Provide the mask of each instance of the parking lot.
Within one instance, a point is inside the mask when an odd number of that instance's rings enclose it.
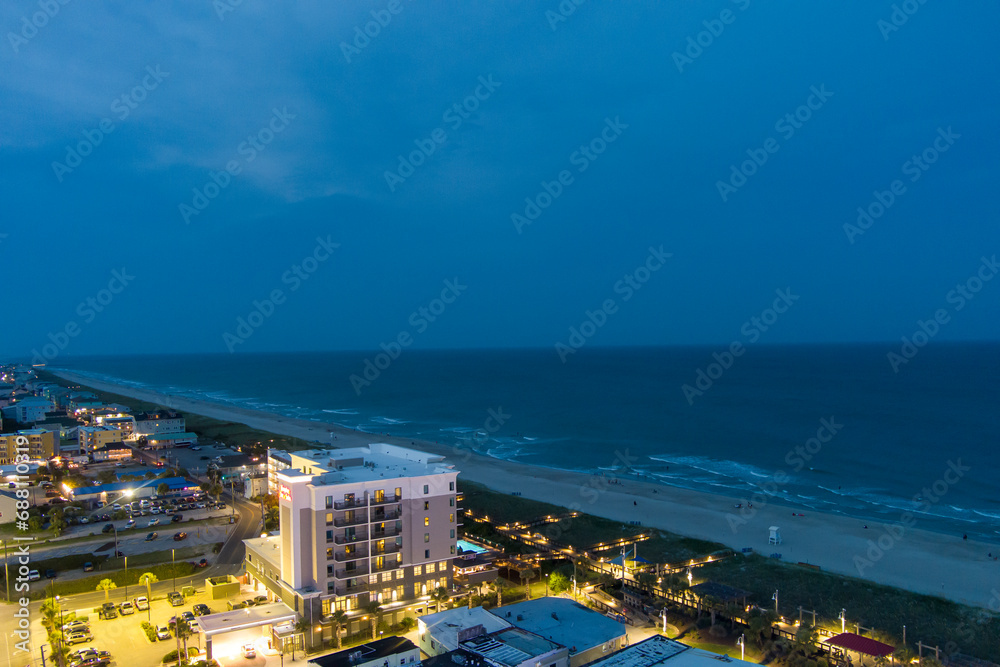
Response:
[[[71,602],[63,607],[64,615],[74,612],[81,617],[87,617],[93,640],[71,646],[72,651],[87,648],[110,651],[113,667],[130,667],[134,665],[158,665],[165,654],[175,649],[177,645],[175,637],[150,643],[140,625],[148,619],[153,626],[167,626],[172,618],[186,611],[192,611],[195,604],[206,603],[212,613],[226,611],[226,600],[210,600],[208,591],[200,590],[195,595],[187,597],[183,606],[172,607],[163,596],[154,598],[148,612],[142,611],[108,620],[101,620],[93,609],[72,609]],[[281,664],[281,657],[268,646],[269,629],[265,626],[219,635],[213,638],[213,656],[222,666],[257,667]],[[204,640],[199,632],[188,638],[188,646],[204,650]],[[243,658],[242,646],[249,643],[254,645],[255,658]],[[44,636],[40,623],[40,615],[36,615],[31,632]],[[112,592],[111,600],[118,603],[123,601],[122,593],[117,590]],[[141,587],[133,591],[130,586],[130,598],[146,593]],[[295,662],[305,662],[304,656],[297,652]],[[240,594],[248,596],[253,593],[247,588]],[[285,655],[284,662],[291,662],[291,655]]]

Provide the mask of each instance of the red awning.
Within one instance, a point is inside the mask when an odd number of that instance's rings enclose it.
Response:
[[[891,655],[896,647],[853,633],[842,633],[825,640],[824,643],[851,651],[857,652],[876,657]]]

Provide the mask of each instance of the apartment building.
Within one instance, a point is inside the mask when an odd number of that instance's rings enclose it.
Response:
[[[290,467],[276,472],[279,501],[280,535],[245,540],[247,551],[246,570],[254,584],[261,584],[301,615],[321,619],[337,608],[352,615],[352,627],[360,627],[363,610],[372,601],[380,602],[386,622],[396,623],[406,610],[423,611],[430,594],[438,587],[452,588],[452,559],[455,555],[457,523],[456,490],[457,471],[442,456],[378,442],[365,447],[290,453]]]
[[[80,453],[89,453],[106,446],[122,442],[125,434],[121,430],[107,426],[80,426],[77,430]]]
[[[135,416],[134,436],[137,437],[171,433],[185,432],[185,418],[176,412],[167,411],[140,413]]]
[[[39,461],[48,459],[60,453],[60,436],[58,431],[37,428],[33,429],[21,430],[15,433],[0,434],[0,465],[8,465],[14,463],[16,454],[21,453],[27,453],[31,460]],[[26,452],[18,451],[19,446],[26,447]],[[18,444],[18,438],[26,438],[21,445]]]

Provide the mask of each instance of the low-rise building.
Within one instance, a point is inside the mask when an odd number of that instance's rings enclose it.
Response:
[[[77,430],[79,448],[82,453],[89,453],[109,445],[123,442],[124,436],[123,432],[119,429],[106,426],[80,426]]]
[[[13,522],[16,518],[16,504],[18,499],[12,492],[4,491],[0,491],[0,524],[5,524]]]
[[[0,435],[0,465],[14,464],[16,454],[27,454],[30,460],[43,461],[60,454],[60,437],[58,431],[36,428]]]
[[[653,635],[647,639],[590,663],[587,667],[717,667],[721,662],[734,667],[748,667],[753,664],[737,658],[724,656],[705,650],[688,646],[678,641],[667,638],[661,635]]]
[[[243,478],[244,488],[244,497],[248,499],[260,496],[267,495],[268,491],[268,479],[266,474],[262,473],[257,473]]]
[[[311,659],[308,664],[323,667],[405,667],[411,665],[416,666],[420,664],[420,650],[406,637],[391,636],[330,654]]]
[[[183,416],[174,411],[165,411],[146,412],[135,415],[135,436],[147,436],[168,433],[177,433],[185,431],[185,421]]]
[[[161,433],[138,437],[146,437],[146,449],[156,450],[191,445],[197,443],[197,434],[190,432],[173,432],[169,433]]]
[[[281,471],[291,468],[291,457],[289,453],[283,450],[273,449],[269,448],[267,454],[268,494],[276,494],[278,490],[277,474]]]
[[[128,438],[134,433],[135,427],[135,418],[129,414],[118,412],[108,414],[96,415],[94,421],[96,425],[106,426],[118,429]]]
[[[3,417],[14,420],[22,424],[32,424],[39,421],[43,421],[47,412],[53,411],[55,407],[51,401],[43,397],[37,396],[26,396],[7,406],[2,409]]]
[[[117,443],[104,446],[94,450],[90,453],[94,462],[113,461],[122,461],[131,460],[133,456],[133,451],[131,447],[124,443]]]

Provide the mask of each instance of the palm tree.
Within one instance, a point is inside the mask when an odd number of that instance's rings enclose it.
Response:
[[[497,596],[497,607],[502,606],[502,590],[506,587],[506,583],[503,578],[498,576],[491,584],[491,588],[496,592]]]
[[[183,617],[176,617],[169,622],[173,627],[176,639],[179,643],[183,641],[183,652],[182,654],[178,643],[178,665],[187,663],[187,638],[191,636],[192,632],[190,625]]]
[[[796,633],[792,648],[794,652],[798,652],[803,656],[808,656],[813,650],[818,640],[818,631],[814,626],[808,625],[801,625]]]
[[[348,617],[345,611],[337,609],[329,617],[333,625],[333,628],[338,650],[342,648],[342,641],[341,632],[348,621]]]
[[[149,618],[151,602],[151,584],[159,582],[157,576],[149,571],[140,576],[138,583],[145,586],[147,589],[147,618]]]
[[[103,590],[106,595],[106,603],[109,599],[110,590],[117,588],[116,583],[110,579],[103,579],[97,586],[95,590],[99,591]]]
[[[381,616],[382,608],[379,602],[375,600],[371,600],[365,607],[367,613],[368,613],[371,631],[372,640],[376,640],[376,633],[377,625],[381,620]]]
[[[450,599],[450,596],[446,588],[442,587],[437,587],[431,595],[431,599],[437,603],[436,607],[437,607],[436,611],[440,612],[442,605]]]
[[[303,635],[309,637],[308,646],[312,648],[312,636],[313,624],[311,623],[303,617],[296,621],[295,628],[298,632],[303,633]],[[292,659],[294,662],[294,643],[293,645]]]
[[[530,581],[534,576],[534,569],[529,567],[529,568],[519,571],[519,576],[525,588],[526,595],[526,599],[531,599],[530,588]]]

